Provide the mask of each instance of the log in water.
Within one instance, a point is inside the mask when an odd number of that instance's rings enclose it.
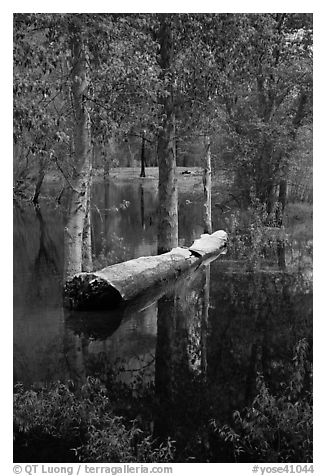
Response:
[[[225,231],[219,230],[210,235],[205,233],[188,248],[174,248],[170,252],[155,256],[146,256],[109,266],[98,271],[87,273],[79,273],[68,279],[65,285],[65,306],[71,309],[80,310],[112,309],[122,302],[132,299],[146,291],[151,287],[178,277],[185,271],[210,259],[215,259],[221,254],[226,252],[227,235]]]

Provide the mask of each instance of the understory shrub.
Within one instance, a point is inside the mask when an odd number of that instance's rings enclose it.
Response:
[[[173,442],[167,440],[166,444],[157,445],[150,435],[146,435],[135,421],[126,421],[120,416],[113,414],[108,392],[97,379],[89,378],[86,383],[81,389],[76,389],[72,383],[65,384],[58,382],[39,389],[35,387],[26,391],[21,384],[16,385],[14,396],[14,461],[24,461],[65,462],[69,461],[98,462],[167,462],[173,459]]]
[[[296,462],[305,463],[312,462],[312,436],[313,432],[312,403],[312,367],[307,357],[308,347],[306,339],[302,339],[296,346],[294,354],[291,379],[284,385],[280,394],[275,396],[271,394],[262,375],[258,375],[257,380],[258,392],[251,405],[241,412],[237,411],[233,414],[234,425],[230,426],[226,425],[219,427],[214,419],[211,423],[214,431],[218,438],[223,444],[227,444],[233,455],[234,461],[243,462]]]

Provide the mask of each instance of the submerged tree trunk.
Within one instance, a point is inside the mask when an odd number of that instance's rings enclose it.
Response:
[[[204,198],[204,233],[212,233],[211,207],[211,148],[210,139],[207,135],[205,138],[205,153],[203,169],[203,176]]]
[[[160,25],[159,38],[160,46],[159,61],[162,72],[161,74],[162,80],[169,81],[168,94],[163,94],[159,96],[159,101],[162,106],[162,126],[159,132],[158,141],[159,190],[159,208],[158,231],[158,253],[163,253],[177,246],[178,242],[178,204],[175,149],[175,117],[173,93],[172,74],[173,52],[173,39],[171,23],[171,18],[166,14],[160,14]]]
[[[92,167],[91,156],[90,125],[85,97],[87,92],[88,83],[87,76],[87,66],[85,48],[83,40],[82,27],[77,17],[70,25],[71,52],[72,54],[72,84],[71,89],[74,113],[75,126],[74,127],[74,172],[72,182],[72,189],[67,224],[65,230],[65,275],[68,277],[82,271],[83,245],[83,233],[85,220],[87,212],[87,200],[90,183],[91,165]]]

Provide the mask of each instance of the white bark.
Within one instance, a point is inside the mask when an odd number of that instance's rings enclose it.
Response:
[[[203,176],[204,198],[204,233],[212,233],[211,204],[211,148],[210,139],[207,135],[205,138],[205,152],[203,170]]]
[[[87,80],[87,72],[85,47],[82,36],[81,26],[76,18],[74,23],[70,25],[72,60],[72,83],[71,90],[73,103],[75,124],[74,133],[74,175],[72,181],[72,190],[67,223],[65,230],[65,276],[68,277],[82,271],[83,247],[83,232],[85,219],[87,212],[87,202],[88,190],[90,186],[90,178],[92,162],[91,157],[90,122],[85,100],[88,85]]]

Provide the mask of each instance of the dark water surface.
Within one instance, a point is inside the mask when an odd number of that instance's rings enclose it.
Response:
[[[289,224],[289,235],[286,243],[275,247],[274,253],[266,254],[266,261],[256,271],[248,271],[243,261],[232,252],[186,276],[170,288],[153,290],[152,294],[119,309],[102,314],[88,313],[71,314],[62,309],[64,213],[51,202],[44,202],[38,210],[29,205],[14,207],[14,380],[27,385],[69,379],[83,381],[89,374],[106,380],[106,373],[114,371],[116,379],[127,384],[146,386],[155,382],[156,392],[160,407],[161,421],[158,425],[162,434],[167,433],[178,418],[186,422],[185,409],[206,413],[201,406],[209,381],[210,405],[214,403],[223,423],[235,408],[240,408],[254,396],[256,372],[262,372],[272,389],[286,377],[287,365],[292,359],[293,346],[303,337],[312,339],[312,304],[310,236]],[[151,184],[109,182],[110,184],[94,184],[92,200],[92,235],[95,269],[132,258],[156,253],[157,193]],[[189,245],[202,234],[201,205],[190,193],[179,197],[179,233],[181,245]],[[215,217],[214,229],[225,228],[231,223],[226,216]]]

